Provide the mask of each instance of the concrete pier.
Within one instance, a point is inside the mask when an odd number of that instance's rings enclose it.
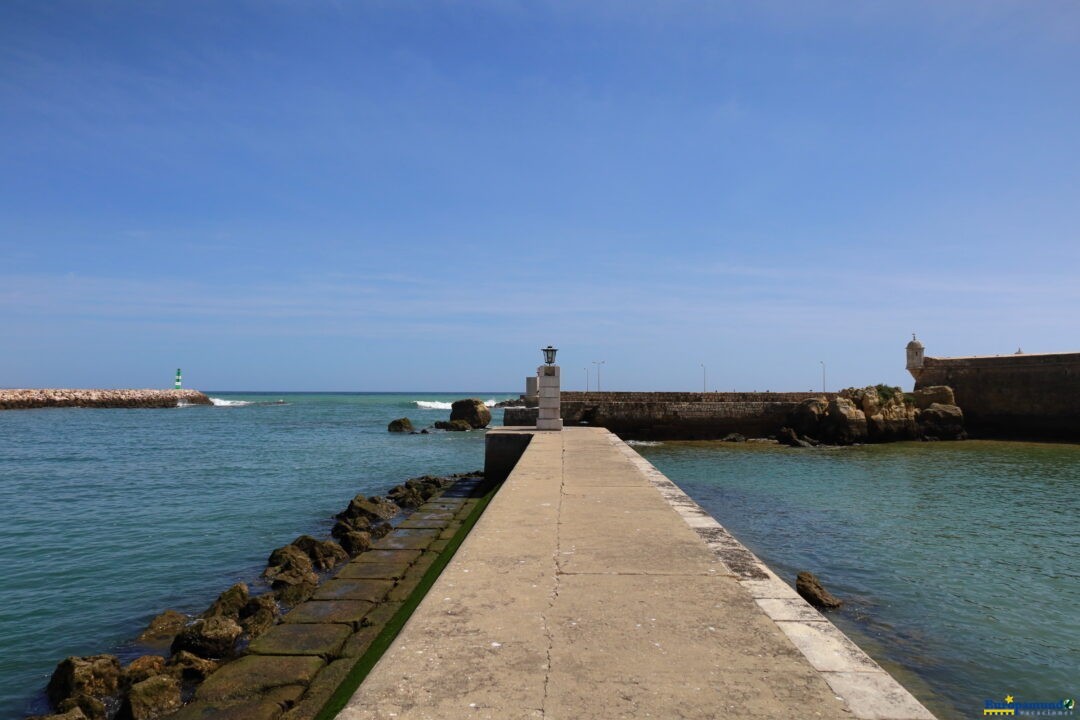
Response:
[[[503,487],[404,628],[338,717],[347,720],[378,718],[847,718],[932,719],[932,715],[892,678],[652,466],[608,431],[597,428],[568,428],[559,433],[507,427],[489,432],[492,468],[510,469]]]

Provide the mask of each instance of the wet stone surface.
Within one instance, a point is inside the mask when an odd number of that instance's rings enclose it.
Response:
[[[420,583],[489,486],[481,479],[463,478],[412,512],[393,531],[343,565],[331,578],[320,584],[311,599],[297,605],[275,625],[249,644],[246,655],[223,666],[198,687],[193,700],[168,718],[172,720],[208,720],[215,718],[234,720],[312,720]]]

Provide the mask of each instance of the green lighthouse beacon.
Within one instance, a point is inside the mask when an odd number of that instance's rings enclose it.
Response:
[[[182,379],[181,370],[179,367],[176,372],[175,380],[174,385],[174,390],[180,390],[182,387]]]

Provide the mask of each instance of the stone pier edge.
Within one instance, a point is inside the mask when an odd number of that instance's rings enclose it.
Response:
[[[737,581],[751,596],[762,611],[776,624],[838,696],[842,697],[854,716],[863,720],[934,720],[935,716],[892,676],[882,668],[828,619],[807,602],[680,488],[631,447],[611,433],[611,442],[648,480],[675,511],[737,577]]]
[[[502,485],[501,479],[496,481],[485,478],[489,486],[444,548],[426,572],[421,580],[364,652],[356,661],[352,668],[316,714],[313,720],[333,720],[345,706],[364,680],[396,638],[443,571],[451,561]]]

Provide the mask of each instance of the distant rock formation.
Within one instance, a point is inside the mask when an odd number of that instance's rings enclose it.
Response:
[[[962,410],[950,402],[954,398],[949,387],[930,387],[913,394],[904,394],[899,388],[881,385],[843,390],[835,398],[815,397],[801,401],[792,413],[781,441],[793,446],[822,443],[840,445],[868,442],[876,443],[903,440],[928,439],[954,440],[966,438]]]
[[[204,393],[194,390],[114,389],[10,389],[0,391],[0,410],[29,409],[60,407],[109,408],[170,408],[183,404],[198,405],[212,405],[210,400]]]

